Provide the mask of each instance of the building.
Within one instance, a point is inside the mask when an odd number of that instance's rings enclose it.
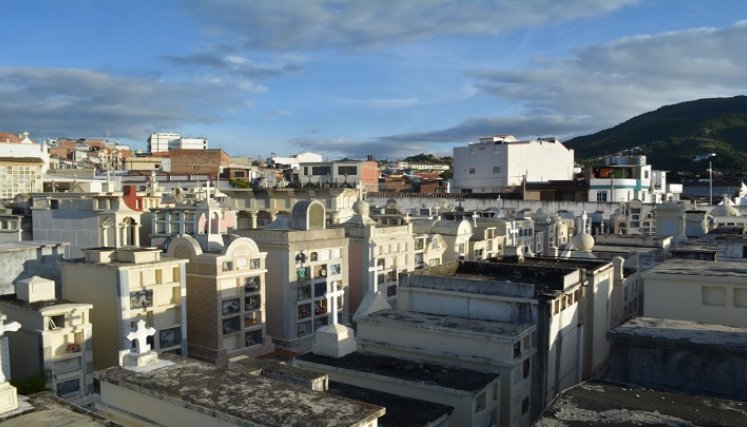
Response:
[[[667,390],[729,398],[744,401],[747,397],[747,391],[744,365],[747,361],[747,328],[654,317],[634,317],[611,331],[609,337],[612,347],[612,360],[609,376],[613,381],[658,390]]]
[[[160,353],[171,352],[187,355],[186,270],[186,260],[162,257],[160,249],[129,247],[125,248],[91,248],[83,250],[86,257],[61,261],[63,297],[68,300],[92,304],[91,319],[96,337],[93,344],[94,369],[101,369],[119,364],[119,350],[129,348],[131,344],[126,337],[139,320],[144,320],[148,326],[155,328],[157,335],[149,340],[153,349]]]
[[[189,351],[191,357],[225,366],[231,358],[249,355],[259,355],[272,351],[273,347],[267,334],[266,321],[267,316],[266,303],[267,283],[265,279],[266,270],[265,263],[266,252],[261,252],[253,240],[235,235],[205,234],[196,236],[184,235],[170,239],[166,245],[167,256],[189,260],[186,269],[186,305]]]
[[[497,425],[526,426],[530,425],[531,377],[534,368],[531,361],[536,351],[532,339],[537,327],[529,324],[493,321],[460,316],[411,311],[413,304],[406,310],[382,310],[362,318],[358,322],[357,343],[361,353],[424,363],[433,363],[449,367],[430,375],[435,381],[449,379],[451,372],[459,372],[459,368],[482,373],[489,372],[499,376],[500,381],[493,383],[494,388],[483,397],[494,406],[490,409],[481,404],[466,407],[443,401],[438,402],[456,407],[449,425],[476,425],[475,422],[487,422]],[[483,401],[478,388],[477,401]],[[391,363],[395,367],[404,362]],[[335,380],[335,376],[330,371],[330,377]]]
[[[16,292],[15,286],[18,281],[36,276],[45,277],[54,280],[57,284],[57,295],[60,295],[60,280],[61,276],[59,262],[63,260],[68,252],[69,244],[65,242],[25,241],[23,242],[10,242],[0,243],[0,295],[12,294]]]
[[[170,149],[167,154],[171,161],[171,174],[209,175],[211,179],[217,179],[221,174],[223,168],[229,167],[229,157],[227,153],[221,149],[206,149],[200,150],[179,148],[177,149]]]
[[[207,138],[199,137],[183,137],[177,133],[155,132],[157,133],[151,133],[147,141],[149,153],[165,152],[166,151],[183,149],[196,150],[208,150],[208,142]]]
[[[589,201],[608,202],[627,202],[636,199],[644,203],[661,203],[672,200],[678,200],[682,189],[682,184],[666,184],[666,171],[655,171],[646,162],[646,156],[610,156],[605,158],[603,164],[587,168],[585,172],[586,178],[589,183]]]
[[[581,381],[584,365],[584,344],[583,319],[585,310],[583,303],[585,279],[581,269],[549,261],[527,259],[523,262],[480,263],[470,262],[453,262],[412,273],[403,278],[398,303],[398,310],[458,317],[500,323],[494,328],[506,329],[502,324],[511,324],[520,331],[503,340],[518,349],[510,363],[521,363],[520,374],[513,373],[508,378],[520,375],[517,389],[504,389],[503,397],[508,400],[502,411],[502,415],[522,420],[523,425],[528,425],[560,391]],[[474,348],[459,344],[440,352],[453,354],[451,364],[490,371],[507,367],[505,360],[498,357],[471,357]],[[358,341],[365,348],[365,337],[360,325]],[[526,342],[522,341],[527,333],[532,336]],[[486,342],[478,339],[478,346]]]
[[[743,262],[718,262],[687,259],[671,259],[641,274],[644,281],[643,294],[643,316],[734,326],[743,328],[747,327],[747,318],[745,314],[747,307],[747,265]]]
[[[480,139],[478,143],[472,143],[465,147],[454,147],[454,176],[451,182],[451,193],[500,193],[511,187],[519,186],[526,182],[539,182],[551,180],[569,180],[573,178],[574,170],[574,151],[567,149],[557,138],[541,138],[534,140],[520,141],[510,135],[498,135]]]
[[[349,260],[350,306],[351,312],[356,312],[367,294],[380,291],[392,306],[396,306],[397,288],[401,274],[415,270],[415,266],[413,225],[408,222],[397,223],[390,225],[379,224],[369,216],[370,208],[366,201],[360,200],[352,206],[356,214],[346,222],[335,226],[345,230],[345,234],[349,241]]]
[[[2,156],[0,159],[0,200],[9,200],[20,194],[28,194],[43,191],[43,185],[44,161],[38,157],[12,157]]]
[[[143,214],[143,223],[150,223],[150,245],[163,248],[169,238],[187,234],[194,237],[210,235],[223,235],[231,233],[237,228],[237,211],[227,207],[218,200],[211,198],[209,194],[201,193],[196,200],[182,200],[170,207],[151,208],[149,213]]]
[[[297,427],[313,425],[327,425],[357,427],[377,427],[377,420],[386,413],[384,408],[287,383],[251,373],[242,369],[218,367],[191,359],[170,357],[165,359],[172,364],[147,372],[140,372],[122,367],[112,367],[96,374],[101,384],[101,403],[97,409],[108,418],[125,425],[142,423],[169,426],[197,425],[202,426],[248,426]]]
[[[46,388],[66,399],[79,400],[93,393],[92,327],[89,314],[93,305],[72,302],[56,298],[54,281],[36,276],[19,281],[16,286],[17,291],[15,296],[8,295],[0,298],[0,310],[9,320],[21,323],[21,330],[7,336],[9,344],[14,350],[9,354],[12,378],[16,383],[36,377],[44,378]]]
[[[83,249],[94,247],[109,247],[140,246],[141,218],[143,206],[142,197],[137,195],[134,187],[126,187],[124,192],[100,193],[33,193],[31,209],[34,240],[47,241],[61,241],[70,242],[69,255],[76,258],[83,256]]]
[[[501,375],[494,373],[489,373],[430,362],[416,361],[381,355],[356,352],[337,358],[308,354],[302,356],[294,360],[295,365],[327,373],[332,381],[396,395],[451,406],[454,410],[447,425],[458,426],[489,426],[497,423],[501,398]]]
[[[280,169],[293,169],[298,170],[301,163],[320,163],[324,161],[322,155],[310,152],[305,152],[285,157],[281,157],[274,154],[267,160],[268,166]]]
[[[470,243],[473,232],[472,224],[468,221],[463,219],[457,220],[449,220],[438,217],[426,217],[420,218],[416,217],[411,220],[413,232],[418,235],[440,235],[445,243],[446,247],[442,255],[442,262],[446,263],[451,261],[468,259],[470,252]],[[496,230],[496,236],[501,235]]]
[[[345,160],[340,160],[336,161],[300,163],[298,171],[298,181],[300,185],[329,186],[341,186],[356,187],[360,183],[364,187],[365,191],[374,192],[378,191],[378,183],[379,175],[377,162],[373,161]]]
[[[295,203],[291,216],[281,216],[262,229],[250,230],[239,230],[238,234],[249,237],[267,254],[267,283],[268,331],[278,345],[291,349],[305,349],[310,347],[315,331],[329,324],[332,308],[327,293],[335,289],[342,289],[346,291],[336,314],[340,322],[346,322],[351,312],[347,292],[351,278],[348,241],[342,228],[327,228],[325,220],[326,215],[324,207],[320,201],[305,200]]]

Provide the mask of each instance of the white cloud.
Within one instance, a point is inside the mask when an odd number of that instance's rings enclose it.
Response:
[[[212,123],[220,120],[222,114],[250,103],[246,98],[246,91],[238,90],[234,84],[218,79],[194,79],[179,81],[164,81],[153,76],[141,77],[128,77],[81,69],[15,67],[1,67],[0,72],[0,98],[7,100],[0,104],[0,116],[7,127],[14,129],[27,130],[37,138],[59,136],[100,136],[109,130],[114,137],[143,141],[149,131],[164,129],[177,129],[186,123]]]
[[[568,0],[564,1],[546,0],[487,0],[466,2],[450,0],[381,0],[377,1],[327,0],[312,1],[302,0],[275,1],[271,0],[222,0],[207,2],[194,0],[187,4],[190,11],[207,29],[226,28],[221,34],[244,35],[248,49],[284,51],[289,50],[336,48],[358,50],[395,43],[418,41],[447,34],[494,34],[505,31],[536,26],[550,22],[557,23],[604,14],[636,2],[636,0]]]

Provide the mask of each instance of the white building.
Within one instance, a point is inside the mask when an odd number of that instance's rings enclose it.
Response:
[[[500,192],[509,187],[521,185],[523,181],[539,182],[551,180],[571,180],[574,172],[574,152],[564,146],[556,138],[541,138],[534,140],[519,141],[513,135],[498,135],[493,137],[481,138],[479,142],[463,147],[455,147],[453,152],[454,162],[454,176],[451,182],[451,192],[476,193]]]
[[[646,163],[646,156],[611,156],[604,159],[604,165],[591,167],[587,172],[587,176],[589,183],[589,189],[588,200],[602,202],[626,202],[636,199],[646,203],[662,203],[668,200],[678,200],[682,189],[682,184],[667,184],[665,171],[652,170],[652,166]]]
[[[197,137],[183,137],[177,133],[171,133],[157,132],[151,134],[148,139],[148,152],[152,153],[170,151],[168,150],[183,149],[207,150],[208,146],[208,142],[207,138]]]
[[[310,152],[305,152],[285,157],[281,157],[274,154],[268,159],[268,165],[276,168],[285,169],[299,169],[300,163],[320,163],[324,161],[322,155]]]

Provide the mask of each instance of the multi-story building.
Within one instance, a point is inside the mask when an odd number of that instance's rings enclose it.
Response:
[[[157,132],[150,135],[147,141],[148,145],[148,152],[152,153],[161,152],[178,149],[203,150],[208,150],[208,142],[207,138],[199,137],[183,137],[177,133],[173,133]]]
[[[260,252],[256,243],[251,239],[234,235],[204,234],[195,236],[183,235],[167,241],[167,255],[190,260],[186,267],[187,281],[187,322],[189,330],[189,356],[224,366],[234,357],[249,355],[261,355],[274,349],[267,335],[266,321],[267,313],[266,309],[265,252]]]
[[[298,171],[298,177],[300,185],[312,184],[316,186],[339,186],[344,185],[352,187],[362,184],[366,191],[374,192],[378,190],[378,180],[379,176],[378,165],[376,161],[342,160],[337,161],[300,163]]]
[[[55,298],[55,281],[35,276],[16,282],[16,296],[7,295],[0,298],[0,311],[7,316],[9,321],[18,321],[21,325],[21,329],[7,338],[13,350],[10,354],[10,364],[13,381],[19,382],[37,377],[44,378],[46,387],[61,397],[77,400],[93,393],[92,328],[89,315],[92,305],[72,302]]]
[[[492,137],[480,138],[479,142],[470,144],[466,147],[454,147],[454,176],[451,182],[451,193],[497,193],[526,182],[539,182],[551,180],[570,180],[574,175],[574,151],[568,149],[556,138],[543,138],[532,140],[520,141],[510,135],[497,135]]]
[[[646,156],[611,156],[605,158],[603,164],[587,168],[586,177],[589,183],[589,201],[608,202],[626,202],[636,199],[644,203],[662,203],[669,200],[678,200],[682,189],[681,184],[666,184],[666,172],[652,170],[651,165],[646,164]]]
[[[291,216],[281,216],[263,229],[237,231],[240,235],[250,237],[267,253],[267,284],[268,330],[277,344],[287,348],[295,349],[310,347],[316,329],[329,324],[332,308],[327,294],[332,288],[345,290],[345,294],[338,306],[338,318],[341,323],[346,321],[349,315],[348,285],[350,276],[348,258],[348,241],[342,228],[326,228],[324,206],[318,201],[303,200],[295,204]]]
[[[324,161],[322,155],[310,152],[305,152],[285,157],[281,157],[274,154],[267,160],[268,166],[280,169],[299,169],[301,163],[320,163]]]
[[[156,329],[157,333],[148,339],[151,348],[158,352],[173,352],[187,356],[186,281],[186,260],[161,256],[161,251],[154,248],[127,247],[123,248],[91,248],[83,250],[86,257],[61,261],[63,298],[93,305],[91,320],[97,337],[93,344],[94,368],[98,370],[119,364],[119,351],[131,348],[132,344],[126,337],[139,320],[144,320],[148,326]]]

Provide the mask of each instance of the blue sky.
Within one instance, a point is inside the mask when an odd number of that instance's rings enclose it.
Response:
[[[0,131],[29,131],[35,140],[50,137],[111,137],[141,149],[151,131],[177,131],[187,135],[208,137],[211,147],[220,147],[233,155],[267,156],[316,151],[330,158],[375,156],[392,159],[420,153],[451,154],[451,148],[487,135],[509,133],[519,137],[556,136],[564,139],[601,130],[662,105],[700,98],[739,95],[747,93],[747,5],[746,1],[522,0],[468,1],[411,0],[349,1],[276,0],[152,1],[74,0],[63,1],[1,1],[0,12],[8,30],[0,34]]]

